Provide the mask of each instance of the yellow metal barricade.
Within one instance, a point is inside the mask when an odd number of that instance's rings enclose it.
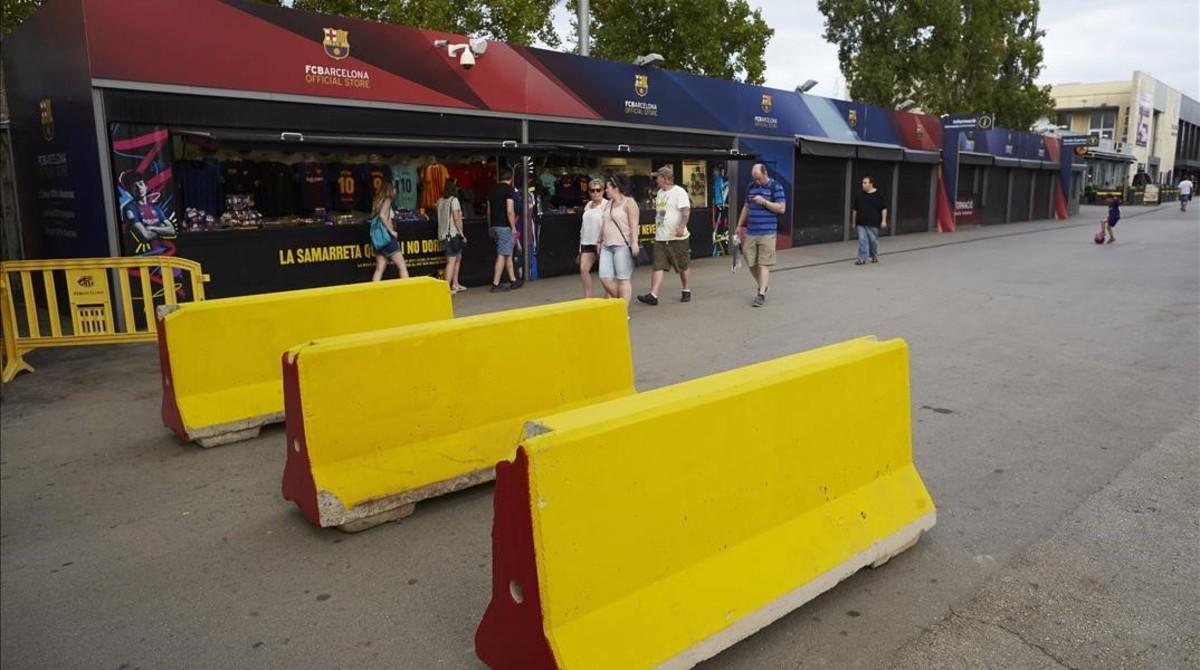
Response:
[[[156,340],[155,306],[204,300],[204,284],[208,279],[197,262],[179,258],[161,256],[153,257],[37,260],[0,262],[0,324],[4,353],[2,380],[7,384],[20,372],[34,370],[22,357],[34,349],[46,347],[147,342]],[[64,319],[59,304],[62,295],[66,298],[69,321]]]

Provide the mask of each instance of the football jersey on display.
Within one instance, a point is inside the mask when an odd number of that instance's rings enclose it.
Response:
[[[397,192],[393,205],[398,210],[416,210],[417,204],[418,168],[414,165],[401,163],[391,166],[392,181],[396,184]]]

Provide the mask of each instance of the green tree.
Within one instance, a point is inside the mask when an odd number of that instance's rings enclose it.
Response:
[[[0,0],[0,34],[6,35],[36,11],[41,4],[42,0]]]
[[[690,73],[757,84],[764,82],[766,46],[775,32],[764,20],[760,9],[752,10],[746,0],[591,0],[590,5],[591,54],[596,57],[628,62],[643,54],[658,53],[665,58],[664,67]],[[577,14],[576,0],[568,0],[567,5],[573,14]]]
[[[825,38],[838,47],[839,63],[854,100],[891,107],[909,97],[930,114],[994,111],[998,125],[1020,129],[1027,128],[1054,108],[1048,85],[1042,88],[1033,83],[1043,67],[1042,31],[1037,28],[1040,0],[818,0],[818,7],[826,19]]]
[[[468,35],[486,37],[515,44],[526,45],[537,39],[550,46],[558,47],[560,41],[552,23],[552,9],[560,0],[401,0],[294,0],[294,8]]]

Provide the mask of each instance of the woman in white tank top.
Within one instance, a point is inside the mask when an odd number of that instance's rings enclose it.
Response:
[[[577,257],[583,289],[583,298],[592,298],[592,284],[591,271],[598,257],[598,247],[603,221],[603,215],[606,204],[603,196],[604,192],[604,184],[601,180],[596,179],[589,181],[589,201],[583,211],[580,235],[580,245]]]

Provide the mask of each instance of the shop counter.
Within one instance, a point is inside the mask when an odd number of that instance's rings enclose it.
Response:
[[[206,285],[206,296],[214,298],[370,281],[375,267],[374,251],[369,238],[369,223],[362,222],[345,225],[267,226],[262,228],[228,229],[180,233],[175,239],[167,241],[167,253],[200,262],[211,281]],[[437,238],[436,221],[421,222],[397,222],[396,227],[411,276],[439,275],[445,266],[444,246]],[[469,243],[464,250],[464,265],[460,279],[467,286],[487,285],[490,281],[495,248],[488,238],[486,222],[483,218],[470,218],[463,222]],[[390,264],[384,278],[396,278],[396,270]]]

